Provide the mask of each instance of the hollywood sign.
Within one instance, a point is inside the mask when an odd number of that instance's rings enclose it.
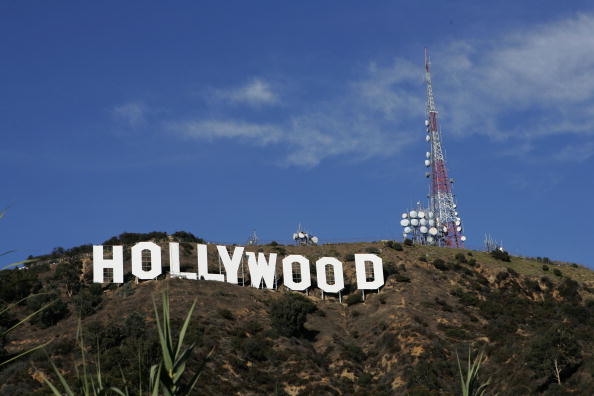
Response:
[[[235,246],[231,255],[225,246],[216,246],[217,252],[226,273],[209,273],[207,245],[197,243],[197,272],[182,272],[180,268],[179,243],[169,242],[169,271],[172,278],[200,279],[218,281],[238,284],[238,271],[243,258],[247,258],[251,286],[258,288],[263,285],[269,289],[274,289],[277,260],[277,253],[266,253],[244,252],[244,247]],[[131,247],[131,273],[140,280],[155,279],[163,273],[160,246],[152,242],[140,242]],[[382,259],[374,254],[354,254],[357,288],[363,290],[378,290],[384,283]],[[282,258],[283,283],[289,290],[304,291],[312,286],[309,260],[301,255],[290,255]],[[315,263],[318,287],[325,293],[338,293],[345,288],[343,263],[335,257],[321,257]],[[123,246],[113,246],[112,258],[105,259],[103,245],[95,245],[93,249],[93,282],[104,283],[104,269],[111,269],[113,274],[112,279],[113,283],[124,283]],[[144,269],[142,261],[143,251],[150,251],[150,269]],[[327,278],[329,268],[334,274],[332,284]],[[296,281],[293,276],[296,264],[300,275]]]

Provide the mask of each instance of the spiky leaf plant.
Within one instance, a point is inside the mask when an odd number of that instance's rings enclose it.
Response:
[[[457,361],[461,384],[461,392],[462,396],[484,396],[487,388],[490,383],[490,378],[481,383],[479,376],[479,372],[482,365],[486,359],[486,357],[482,351],[473,359],[471,357],[471,351],[469,347],[466,372],[464,374],[457,351],[456,353]]]

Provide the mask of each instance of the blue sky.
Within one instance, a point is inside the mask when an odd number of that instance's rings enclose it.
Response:
[[[428,193],[425,176],[423,47],[431,49],[434,86],[448,163],[470,247],[481,247],[484,233],[489,232],[513,253],[562,259],[594,266],[591,200],[594,188],[594,7],[587,2],[479,2],[357,2],[176,2],[174,7],[163,2],[41,2],[7,1],[0,3],[0,166],[3,187],[0,202],[10,210],[0,224],[3,250],[16,249],[4,262],[50,251],[54,247],[98,243],[124,231],[135,232],[188,230],[211,241],[244,243],[253,228],[264,239],[288,240],[299,222],[323,241],[401,238],[398,214]]]

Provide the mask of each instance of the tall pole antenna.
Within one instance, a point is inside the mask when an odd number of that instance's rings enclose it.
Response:
[[[425,78],[427,94],[426,113],[426,123],[427,135],[426,139],[430,146],[430,150],[426,154],[426,166],[431,168],[430,176],[431,180],[430,188],[429,205],[430,210],[435,214],[437,226],[443,228],[439,231],[445,235],[441,239],[443,244],[452,247],[463,247],[466,238],[462,236],[462,227],[461,220],[456,209],[457,208],[452,190],[453,179],[449,179],[445,158],[442,147],[441,132],[438,121],[438,112],[435,103],[431,78],[430,67],[431,65],[428,48],[425,48]]]

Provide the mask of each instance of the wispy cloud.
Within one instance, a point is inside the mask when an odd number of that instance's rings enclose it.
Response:
[[[134,128],[138,127],[146,123],[146,117],[145,119],[147,108],[143,103],[137,102],[129,102],[118,106],[112,109],[112,113],[113,117],[119,121],[124,122],[128,126]]]
[[[219,98],[234,103],[246,104],[252,106],[258,106],[275,104],[279,103],[279,97],[277,93],[273,91],[272,84],[262,79],[256,78],[239,87],[223,90],[216,90],[214,95]]]
[[[553,135],[574,135],[587,143],[581,146],[568,146],[556,155],[557,159],[582,161],[591,158],[594,141],[594,54],[594,16],[584,14],[552,23],[524,28],[515,32],[496,34],[485,40],[472,39],[441,43],[432,54],[433,63],[434,90],[445,134],[459,136],[482,135],[502,144],[498,146],[502,155],[523,155],[542,148],[543,138]],[[279,145],[285,152],[286,164],[314,167],[326,158],[347,155],[362,158],[394,155],[411,143],[418,143],[424,112],[423,66],[420,55],[417,62],[397,57],[389,66],[371,62],[358,79],[346,82],[337,80],[338,94],[306,102],[283,95],[284,112],[250,114],[244,110],[238,116],[234,102],[254,106],[280,103],[279,95],[265,79],[256,78],[242,86],[225,90],[215,90],[214,96],[219,99],[207,116],[192,116],[166,121],[167,129],[183,136],[199,139],[231,138],[252,145]],[[133,124],[143,119],[143,109],[130,104],[116,111]]]
[[[575,162],[582,162],[594,157],[594,141],[580,144],[570,144],[561,149],[554,157],[556,159],[560,161]]]

